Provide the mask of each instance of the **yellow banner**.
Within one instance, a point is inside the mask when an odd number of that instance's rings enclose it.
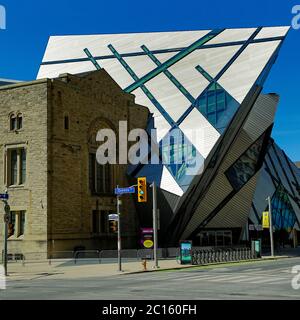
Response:
[[[267,211],[265,212],[263,212],[262,219],[262,224],[263,228],[268,228],[270,227],[269,220],[269,212]]]

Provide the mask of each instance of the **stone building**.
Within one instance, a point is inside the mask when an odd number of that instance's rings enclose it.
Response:
[[[135,104],[133,95],[125,93],[104,69],[98,71],[77,75],[64,74],[54,79],[43,79],[0,87],[0,169],[0,192],[8,191],[11,210],[12,223],[14,230],[8,241],[8,253],[24,254],[26,259],[50,256],[54,251],[72,251],[77,247],[88,249],[113,249],[117,247],[116,234],[110,229],[107,215],[116,211],[116,201],[113,190],[116,185],[127,186],[126,165],[98,165],[95,156],[97,150],[96,135],[99,129],[106,128],[113,129],[117,134],[120,120],[128,121],[128,131],[134,128],[145,128],[149,113],[147,108]],[[133,197],[124,196],[122,206],[122,232],[124,248],[136,247],[138,230],[136,211]],[[0,231],[1,249],[3,245],[3,218],[0,218]],[[0,206],[1,214],[4,206]]]

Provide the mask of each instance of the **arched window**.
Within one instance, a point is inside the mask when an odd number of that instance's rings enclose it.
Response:
[[[113,193],[113,165],[108,163],[104,165],[99,164],[96,158],[96,153],[100,143],[96,141],[97,132],[101,129],[111,129],[112,125],[103,119],[98,118],[92,122],[88,131],[88,137],[87,137],[89,148],[89,185],[90,191],[92,195],[111,194]]]
[[[23,128],[23,115],[24,114],[20,113],[17,114],[14,113],[10,115],[9,122],[10,131],[12,131],[19,130]]]
[[[10,126],[10,130],[13,131],[17,129],[17,118],[15,114],[11,114],[10,117],[10,124],[9,124]]]
[[[18,130],[22,129],[23,125],[23,116],[20,112],[17,116],[17,130]]]

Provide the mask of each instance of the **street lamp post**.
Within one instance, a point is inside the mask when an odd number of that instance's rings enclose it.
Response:
[[[159,268],[158,264],[157,251],[157,246],[158,248],[157,242],[158,244],[157,238],[158,228],[157,221],[158,223],[157,212],[158,212],[157,207],[157,191],[155,181],[153,181],[152,186],[151,184],[153,191],[153,225],[154,241],[153,245],[154,255],[154,268]]]
[[[271,256],[274,257],[274,248],[273,231],[273,226],[272,215],[272,211],[271,198],[270,196],[266,199],[268,200],[269,214],[269,226],[270,236],[271,252]]]
[[[121,254],[121,232],[120,215],[120,203],[121,205],[120,195],[117,195],[117,206],[118,224],[118,268],[120,272],[122,271]],[[118,189],[118,186],[117,187]]]

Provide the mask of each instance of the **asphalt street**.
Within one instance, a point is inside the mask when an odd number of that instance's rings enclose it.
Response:
[[[292,279],[297,275],[292,273],[292,268],[300,264],[300,258],[290,258],[271,261],[264,261],[227,265],[213,266],[180,270],[163,271],[113,276],[97,278],[81,278],[64,280],[53,279],[47,275],[27,281],[22,280],[8,281],[6,290],[0,290],[0,299],[46,299],[62,300],[69,299],[108,300],[138,300],[145,299],[149,300],[178,299],[186,299],[190,300],[201,299],[300,299],[300,289],[292,288]]]

